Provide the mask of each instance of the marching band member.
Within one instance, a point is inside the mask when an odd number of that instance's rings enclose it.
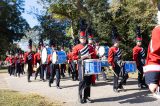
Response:
[[[24,67],[24,56],[23,51],[21,51],[20,58],[21,67],[21,71],[22,75],[25,74]]]
[[[146,83],[147,83],[150,90],[156,98],[160,99],[160,35],[159,37],[160,33],[160,3],[159,1],[158,8],[158,15],[157,13],[158,24],[152,31],[151,40],[149,45],[148,48],[147,56],[146,60],[146,64],[143,68],[144,70]]]
[[[72,77],[73,81],[78,81],[78,65],[77,60],[74,60],[73,56],[72,58],[71,66],[72,68]],[[75,45],[79,44],[79,40],[80,39],[76,38],[74,40],[74,45]],[[73,55],[73,49],[72,51],[72,57]]]
[[[15,65],[16,69],[15,67],[16,70],[15,75],[17,78],[17,72],[19,77],[20,77],[20,74],[22,70],[21,71],[22,67],[21,69],[21,63],[20,52],[17,48],[17,52],[15,56]]]
[[[25,63],[29,64],[28,65],[27,74],[27,78],[28,82],[31,82],[30,77],[32,76],[34,61],[34,55],[32,51],[32,41],[33,40],[29,39],[29,51],[25,53],[24,59]]]
[[[56,76],[56,85],[57,89],[62,89],[60,86],[60,65],[58,64],[53,64],[51,60],[52,56],[51,58],[51,54],[49,59],[50,69],[50,74],[49,83],[49,87],[51,87],[51,85],[54,81],[54,77]],[[57,51],[56,46],[56,44],[52,41],[54,40],[50,40],[50,45],[51,47],[53,52],[56,52]]]
[[[69,77],[71,73],[72,75],[72,80],[74,80],[73,74],[72,71],[73,73],[73,68],[71,64],[72,60],[72,55],[73,57],[72,52],[72,47],[69,47],[69,51],[67,55],[68,63],[69,67],[68,65],[68,69]]]
[[[136,63],[138,71],[138,87],[144,89],[142,88],[146,88],[147,87],[145,83],[145,78],[143,76],[143,67],[145,63],[145,52],[143,47],[142,46],[142,39],[140,31],[140,27],[137,26],[136,31],[137,38],[136,39],[137,43],[135,47],[133,49],[133,60],[137,62]]]
[[[97,57],[94,45],[93,44],[93,37],[92,30],[90,29],[88,29],[88,43],[89,49],[90,51],[88,52],[92,53],[91,56],[92,59],[96,59]],[[92,75],[92,85],[94,86],[95,85],[96,75]]]
[[[119,39],[117,29],[118,28],[114,27],[112,29],[112,38],[113,46],[109,49],[108,58],[108,62],[111,66],[110,67],[111,71],[112,69],[114,73],[113,90],[115,92],[119,92],[118,89],[122,89],[123,91],[123,86],[122,86],[124,79],[124,78],[119,82],[121,83],[118,83],[119,77],[119,75],[121,71],[121,63],[120,65],[121,61],[121,49],[119,47]]]
[[[8,66],[9,64],[8,68],[8,72],[10,75],[10,77],[13,73],[14,68],[13,59],[11,52],[8,52],[8,56],[6,57],[5,62],[7,62]]]
[[[80,34],[80,39],[79,37],[80,43],[81,44],[77,44],[77,45],[73,47],[73,52],[72,50],[73,55],[73,59],[78,61],[78,65],[79,79],[80,80],[79,85],[79,97],[80,103],[92,102],[91,101],[89,98],[90,96],[90,88],[92,76],[91,75],[87,76],[84,76],[83,67],[82,69],[83,65],[83,60],[90,58],[90,56],[86,54],[90,51],[86,49],[89,49],[86,41],[86,37],[85,28],[82,26],[84,26],[84,22],[82,21],[81,29]]]
[[[35,81],[38,75],[39,72],[40,76],[41,76],[41,49],[43,46],[43,40],[41,38],[38,45],[37,53],[35,53],[34,58],[34,64],[37,68],[35,75]],[[39,64],[39,67],[36,65]],[[40,78],[41,78],[42,77],[40,77]]]
[[[65,73],[64,75],[66,68],[66,64],[61,64],[61,66],[60,71],[61,69],[60,73],[61,71],[61,75],[64,79],[65,75]],[[62,51],[64,51],[65,53],[64,48],[62,45],[61,50]]]

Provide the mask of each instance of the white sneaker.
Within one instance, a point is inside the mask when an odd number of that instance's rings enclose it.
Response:
[[[160,99],[160,87],[158,87],[156,91],[156,92],[152,95],[158,99]]]
[[[160,93],[155,93],[152,95],[158,99],[160,99]]]

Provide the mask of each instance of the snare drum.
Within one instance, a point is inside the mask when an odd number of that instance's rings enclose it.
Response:
[[[53,52],[52,59],[52,63],[57,64],[65,64],[65,63],[67,60],[67,56],[65,52],[63,51],[55,51],[57,52]]]
[[[101,66],[104,67],[109,67],[109,64],[107,60],[101,60]]]
[[[45,48],[42,49],[41,58],[42,64],[46,64],[47,62],[47,57],[48,57],[47,53],[47,49]]]
[[[124,71],[128,73],[132,73],[136,72],[136,68],[137,70],[136,66],[136,62],[134,61],[125,61],[124,66]]]
[[[97,59],[86,59],[88,60],[84,60],[84,75],[88,75],[99,74],[101,73],[101,61]]]

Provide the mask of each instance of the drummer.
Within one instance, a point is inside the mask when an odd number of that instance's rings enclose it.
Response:
[[[93,102],[89,99],[90,95],[90,88],[92,76],[91,75],[87,76],[83,76],[84,74],[82,66],[82,61],[86,59],[88,59],[92,56],[88,55],[87,55],[90,50],[89,50],[85,52],[83,51],[86,50],[87,50],[88,46],[86,40],[86,35],[85,31],[86,27],[85,27],[86,25],[84,20],[82,20],[81,23],[82,23],[80,27],[81,27],[81,30],[79,34],[80,34],[79,38],[80,44],[77,44],[77,45],[73,47],[73,52],[72,50],[73,55],[73,59],[76,60],[78,60],[78,64],[79,80],[80,80],[79,85],[79,97],[80,103]]]
[[[72,80],[74,80],[73,72],[73,68],[71,62],[72,64],[72,46],[69,47],[69,52],[67,53],[68,65],[68,70],[69,78],[72,73]]]
[[[39,42],[38,46],[37,53],[35,53],[34,58],[34,64],[36,68],[37,66],[37,69],[35,75],[35,81],[38,75],[38,73],[39,73],[41,77],[41,52],[40,54],[41,49],[43,46],[43,42],[42,38]],[[39,65],[39,66],[36,65],[40,64]]]
[[[56,85],[57,89],[62,89],[60,86],[60,66],[61,65],[52,63],[51,58],[52,58],[50,54],[50,59],[49,57],[48,62],[50,66],[50,74],[49,83],[49,87],[51,87],[51,85],[54,81],[54,77],[56,76]],[[56,52],[57,51],[56,46],[56,45],[53,40],[50,40],[50,47],[52,48],[52,52]]]
[[[112,32],[112,38],[113,46],[109,49],[108,58],[108,63],[111,65],[110,68],[114,73],[113,89],[114,92],[119,92],[118,89],[120,89],[124,90],[122,85],[124,80],[124,78],[121,79],[120,83],[118,83],[119,77],[119,75],[121,71],[121,65],[123,65],[119,63],[121,63],[121,51],[119,47],[119,38],[118,34],[119,35],[117,31],[117,28],[114,26],[113,25]]]
[[[27,77],[28,82],[31,82],[30,77],[32,76],[33,68],[34,63],[33,65],[34,62],[33,57],[34,59],[34,55],[32,51],[32,41],[33,40],[29,39],[29,51],[25,53],[24,59],[25,63],[27,63],[28,64]]]
[[[105,42],[103,46],[100,47],[104,47],[104,51],[101,51],[101,49],[99,49],[97,50],[97,54],[101,60],[107,60],[108,56],[108,53],[109,47],[107,42]],[[106,68],[102,67],[102,76],[104,81],[108,80],[107,79],[105,71],[105,69]],[[100,55],[100,53],[102,53],[103,52],[103,55]],[[97,74],[96,78],[97,76],[97,79],[99,79]]]
[[[92,59],[96,59],[97,57],[95,47],[93,44],[93,36],[92,29],[90,27],[88,30],[88,43],[89,49],[90,51],[88,52],[92,53],[91,56]],[[95,85],[96,75],[92,75],[92,85],[94,86]]]
[[[136,39],[137,43],[135,47],[133,49],[133,60],[137,62],[136,63],[138,71],[138,87],[142,89],[147,88],[147,86],[145,82],[145,79],[143,75],[143,67],[145,63],[145,52],[143,47],[142,46],[142,39],[140,31],[140,27],[137,26],[136,29],[136,34],[137,38]]]

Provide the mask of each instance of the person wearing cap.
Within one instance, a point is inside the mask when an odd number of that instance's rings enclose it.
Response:
[[[49,87],[51,87],[51,85],[54,81],[54,77],[56,76],[56,85],[57,89],[62,89],[60,86],[60,66],[61,65],[52,63],[51,59],[52,57],[52,55],[49,55],[48,60],[48,64],[50,67],[50,74],[49,83]],[[54,40],[50,40],[50,47],[52,48],[52,52],[56,52],[57,51],[56,44],[52,41]]]
[[[34,61],[34,55],[32,51],[32,41],[33,40],[29,39],[29,51],[25,53],[24,58],[25,63],[29,64],[28,65],[27,74],[27,78],[28,82],[31,82],[30,77],[32,76]]]
[[[92,76],[91,75],[87,76],[84,76],[84,74],[82,66],[82,61],[86,59],[88,59],[92,56],[88,55],[90,50],[86,50],[88,49],[88,45],[86,39],[86,35],[85,31],[86,27],[85,29],[82,25],[81,27],[81,29],[79,38],[80,44],[75,45],[72,50],[73,56],[73,58],[71,59],[78,61],[78,68],[79,82],[80,80],[79,85],[79,92],[78,96],[80,103],[92,102],[89,97],[90,97],[90,88]],[[85,24],[81,24],[83,25]]]
[[[137,42],[135,47],[133,49],[133,59],[136,63],[138,71],[138,87],[142,89],[147,87],[145,83],[145,78],[143,76],[143,67],[145,63],[145,52],[143,47],[142,46],[142,39],[140,31],[140,27],[138,26],[137,25],[136,31],[137,39],[136,37],[136,42]]]
[[[92,53],[91,56],[92,59],[96,59],[97,57],[95,47],[93,44],[93,36],[92,29],[90,27],[88,30],[88,40],[89,52]],[[91,82],[93,86],[95,85],[96,75],[92,75],[92,82]]]
[[[117,31],[117,28],[114,26],[112,29],[112,38],[113,46],[109,48],[108,57],[108,62],[110,65],[110,69],[114,72],[113,87],[113,91],[115,92],[119,92],[118,89],[120,89],[124,90],[123,86],[121,85],[123,85],[124,77],[122,78],[120,82],[118,82],[119,78],[119,75],[121,71],[121,64],[118,63],[121,63],[122,60],[121,59],[122,52],[120,48],[119,47],[119,41],[120,43],[119,35]]]
[[[146,63],[144,67],[143,68],[145,76],[145,80],[148,85],[149,89],[156,98],[160,99],[160,1],[158,4],[158,11],[157,16],[158,24],[152,31],[151,36],[151,40],[148,46],[148,50],[147,54]]]

